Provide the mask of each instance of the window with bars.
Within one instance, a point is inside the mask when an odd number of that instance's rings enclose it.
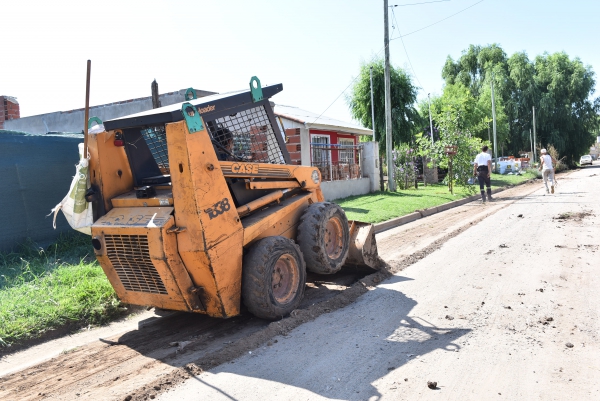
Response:
[[[312,159],[312,166],[328,166],[331,161],[330,140],[329,136],[323,135],[311,135]]]
[[[340,145],[339,150],[339,159],[340,163],[346,163],[351,164],[355,163],[355,159],[354,140],[349,138],[338,138],[338,144]]]

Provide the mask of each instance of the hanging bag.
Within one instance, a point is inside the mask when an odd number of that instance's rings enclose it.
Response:
[[[84,144],[80,142],[79,147],[80,160],[76,167],[76,173],[73,179],[68,193],[62,201],[52,209],[51,214],[54,213],[53,226],[56,230],[56,220],[59,209],[61,209],[67,221],[73,229],[89,235],[91,235],[91,227],[93,223],[93,215],[91,203],[87,202],[85,198],[85,194],[90,185],[89,180],[89,160],[83,156],[83,148]]]

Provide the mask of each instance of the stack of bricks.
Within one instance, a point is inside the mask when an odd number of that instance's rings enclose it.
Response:
[[[293,128],[291,129],[285,129],[285,133],[287,137],[286,147],[291,159],[291,163],[297,165],[301,165],[301,143],[300,128]]]
[[[351,164],[350,167],[350,178],[352,179],[361,178],[360,175],[360,165],[356,164]]]
[[[19,105],[16,98],[8,96],[0,96],[0,129],[4,129],[4,122],[7,120],[17,119],[20,118],[20,114]]]

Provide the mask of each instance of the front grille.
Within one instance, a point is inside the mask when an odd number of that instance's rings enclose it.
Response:
[[[107,255],[124,287],[128,291],[161,294],[168,294],[163,282],[152,262],[150,256],[147,236],[143,235],[105,235],[105,240],[107,251]]]

